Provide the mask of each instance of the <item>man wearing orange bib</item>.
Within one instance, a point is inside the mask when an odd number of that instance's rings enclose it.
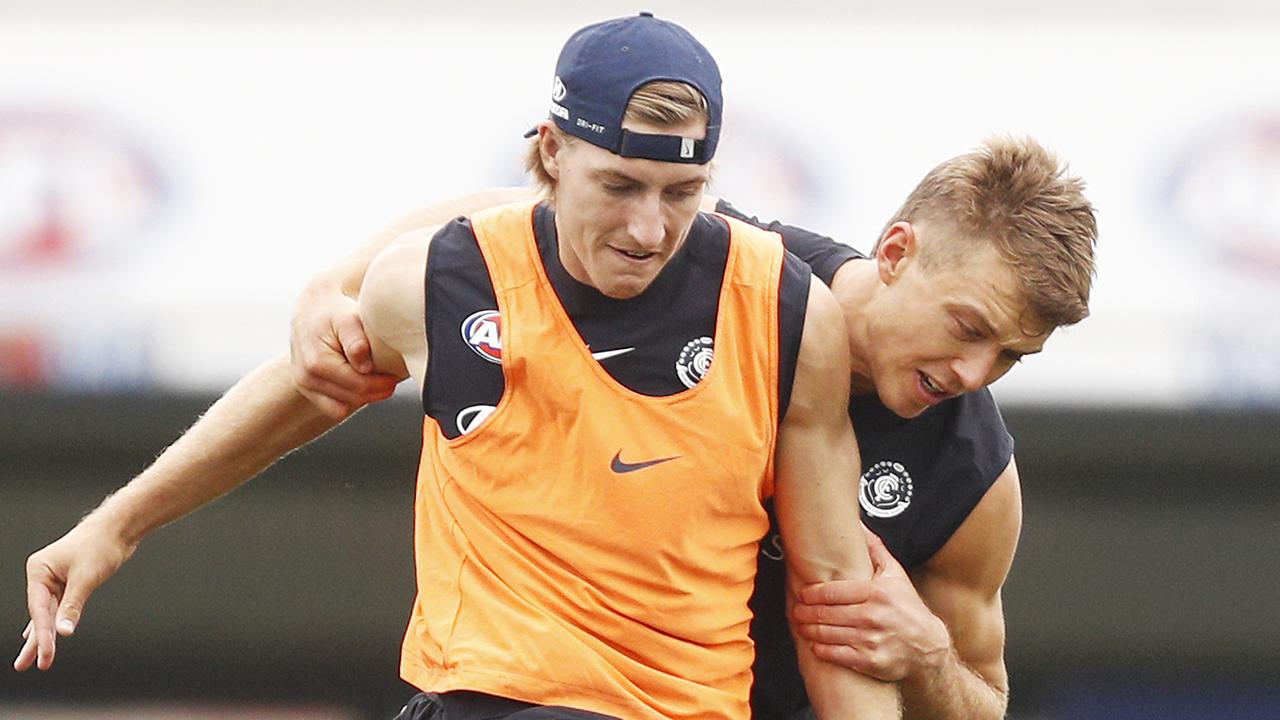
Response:
[[[558,61],[549,119],[535,127],[529,165],[552,200],[508,205],[401,239],[372,261],[359,302],[377,370],[418,381],[424,402],[423,450],[415,503],[415,552],[419,590],[403,645],[401,675],[424,692],[404,708],[402,719],[489,717],[747,718],[753,653],[748,631],[758,542],[769,526],[762,502],[772,494],[788,550],[791,585],[870,577],[868,551],[845,480],[858,470],[857,450],[845,405],[850,381],[847,334],[836,300],[771,234],[735,220],[698,213],[721,126],[720,77],[712,56],[686,30],[644,14],[585,27],[569,39]],[[122,564],[147,532],[233,487],[332,424],[291,383],[286,358],[260,368],[240,383],[146,472],[29,563],[30,638],[18,662],[52,662],[54,620],[76,622],[86,595]],[[802,643],[798,657],[820,717],[898,717],[895,688],[818,659]]]

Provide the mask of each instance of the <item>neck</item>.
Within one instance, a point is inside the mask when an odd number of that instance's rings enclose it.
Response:
[[[572,250],[572,246],[563,226],[560,214],[556,213],[554,217],[556,248],[556,252],[562,267],[571,278],[579,283],[595,288],[580,260]]]
[[[846,263],[838,270],[833,279],[832,290],[842,309],[849,335],[852,371],[851,388],[853,394],[867,394],[875,392],[866,350],[870,347],[868,315],[869,305],[880,282],[874,260],[853,260]]]

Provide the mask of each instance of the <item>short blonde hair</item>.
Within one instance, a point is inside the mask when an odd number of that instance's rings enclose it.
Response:
[[[984,142],[976,151],[948,160],[930,171],[911,193],[886,228],[897,222],[930,221],[953,229],[939,254],[926,247],[921,259],[923,266],[944,259],[955,262],[977,242],[990,242],[1019,278],[1030,312],[1050,329],[1076,323],[1087,316],[1089,297],[1095,270],[1094,259],[1097,231],[1094,209],[1083,193],[1085,185],[1079,177],[1067,176],[1067,166],[1032,138],[995,137]]]
[[[706,99],[697,89],[686,83],[666,81],[654,81],[641,86],[630,98],[623,120],[663,127],[672,127],[700,118],[705,122],[710,113]],[[530,139],[524,159],[525,169],[531,174],[535,187],[546,197],[554,196],[556,181],[549,174],[543,165],[540,150],[540,138],[536,135]],[[565,144],[576,142],[577,138],[563,133],[553,126],[553,132],[557,132]]]

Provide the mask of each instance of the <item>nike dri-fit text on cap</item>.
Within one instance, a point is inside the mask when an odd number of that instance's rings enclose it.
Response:
[[[622,156],[672,162],[702,164],[712,160],[719,137],[722,110],[721,79],[718,67],[708,50],[684,28],[643,11],[639,15],[600,22],[576,31],[565,44],[557,62],[550,113],[560,130]],[[709,114],[706,138],[697,140],[673,135],[635,133],[621,128],[628,101],[639,87],[653,81],[685,82],[700,91],[708,103]]]

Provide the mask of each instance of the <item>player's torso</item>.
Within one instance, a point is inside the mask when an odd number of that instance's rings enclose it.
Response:
[[[405,647],[423,653],[438,675],[486,692],[636,716],[638,706],[659,715],[734,717],[744,714],[751,653],[746,631],[757,541],[768,525],[760,502],[770,487],[777,404],[776,287],[758,280],[776,275],[780,256],[761,243],[744,243],[707,218],[638,303],[613,301],[567,279],[554,259],[554,216],[543,208],[474,217],[472,235],[443,233],[433,241],[427,281],[428,362],[424,453],[418,500],[419,602]],[[541,253],[529,229],[541,223]]]

